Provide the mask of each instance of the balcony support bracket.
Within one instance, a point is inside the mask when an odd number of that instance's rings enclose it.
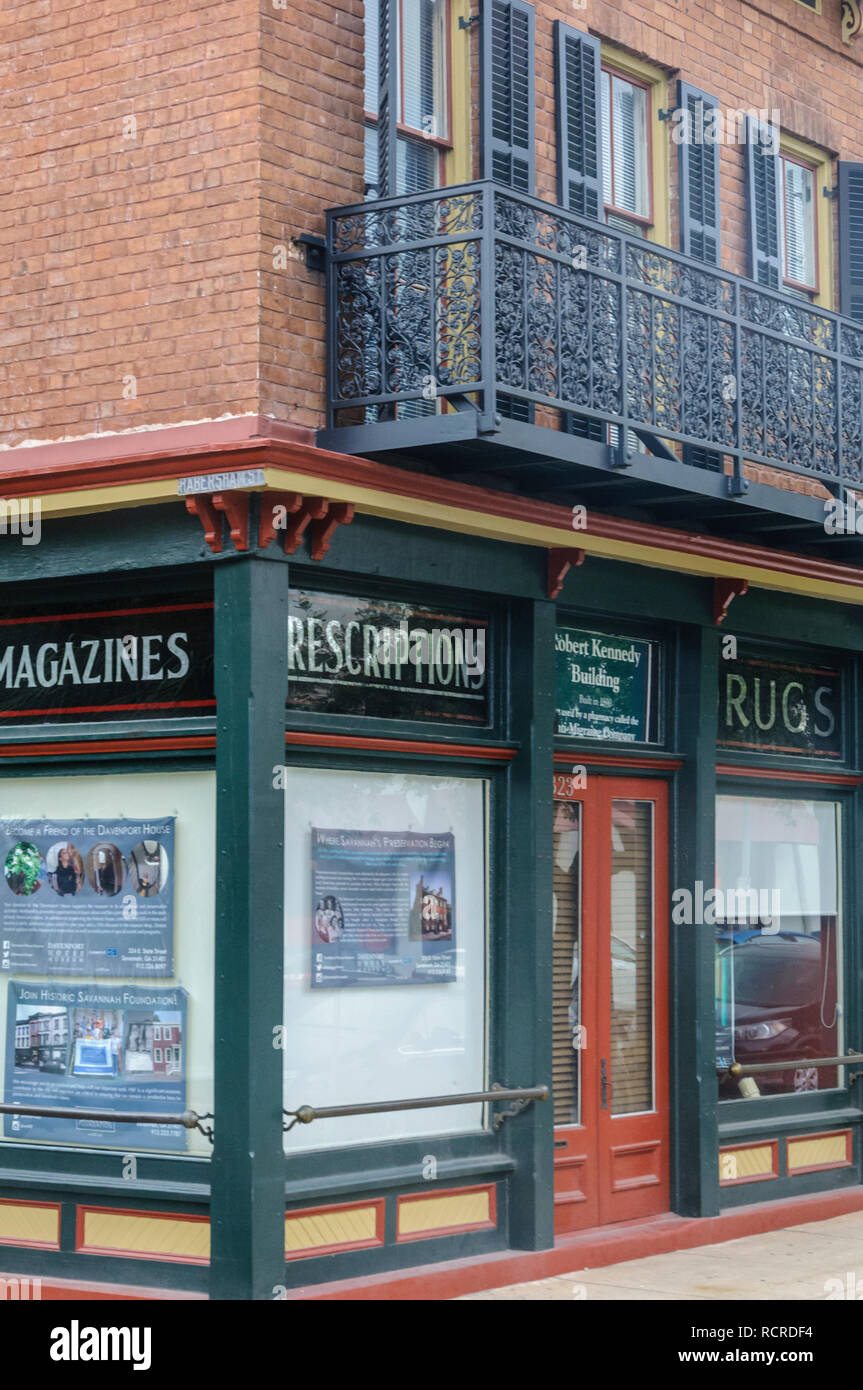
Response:
[[[555,599],[559,596],[565,579],[570,569],[582,565],[585,559],[585,551],[580,549],[551,548],[548,553],[548,566],[547,587],[549,599]]]
[[[717,626],[724,622],[732,602],[735,597],[744,595],[748,589],[749,581],[741,578],[723,578],[714,578],[714,622]]]

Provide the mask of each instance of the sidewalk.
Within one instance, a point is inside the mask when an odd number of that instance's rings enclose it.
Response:
[[[568,1274],[467,1295],[456,1301],[517,1300],[690,1300],[721,1301],[750,1299],[800,1301],[863,1298],[863,1212],[858,1211],[824,1221],[793,1225],[772,1232]]]

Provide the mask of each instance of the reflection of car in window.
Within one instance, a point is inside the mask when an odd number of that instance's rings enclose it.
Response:
[[[833,946],[829,936],[813,933],[742,931],[718,934],[716,1018],[717,1067],[723,1069],[733,1061],[748,1067],[763,1062],[799,1061],[833,1056],[837,1054],[838,1022]],[[762,1095],[828,1088],[837,1084],[837,1074],[834,1068],[799,1067],[754,1076]],[[720,1095],[738,1095],[736,1078],[720,1074]]]

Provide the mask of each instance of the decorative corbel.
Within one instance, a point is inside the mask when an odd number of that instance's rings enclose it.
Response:
[[[549,599],[556,599],[561,591],[563,583],[571,567],[579,567],[585,561],[585,550],[579,549],[551,548],[548,553],[547,591]]]
[[[749,580],[738,578],[724,578],[714,578],[714,622],[718,625],[724,622],[734,597],[745,595],[749,586]]]
[[[288,523],[284,531],[284,548],[286,556],[294,554],[306,529],[310,522],[322,520],[326,516],[329,505],[328,500],[317,497],[303,499],[301,505]]]
[[[852,40],[858,37],[863,27],[863,13],[859,0],[841,0],[841,35],[843,43],[850,44]]]
[[[250,498],[248,493],[239,491],[212,494],[212,506],[227,516],[230,528],[230,535],[237,551],[247,551],[249,544],[250,512]]]
[[[261,494],[261,508],[258,544],[260,548],[266,548],[285,526],[277,524],[276,518],[279,511],[284,510],[286,523],[288,516],[299,511],[303,503],[303,496],[298,493],[283,493],[267,492]]]
[[[196,494],[185,497],[186,510],[193,515],[197,515],[203,527],[205,541],[213,553],[220,553],[222,549],[221,536],[222,532],[221,523],[221,514],[214,508],[212,497],[208,494]]]
[[[311,545],[311,556],[313,560],[320,561],[328,550],[331,538],[338,526],[349,524],[353,519],[355,508],[353,503],[330,503],[326,517],[313,523]]]

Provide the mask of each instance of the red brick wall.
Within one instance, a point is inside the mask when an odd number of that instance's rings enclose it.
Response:
[[[6,183],[0,211],[0,441],[4,444],[255,412],[313,427],[322,420],[324,359],[323,276],[306,269],[295,242],[303,232],[322,234],[325,207],[362,198],[363,0],[164,0],[67,0],[6,0],[0,43],[0,145]],[[556,182],[552,37],[556,17],[588,30],[716,95],[726,108],[779,108],[784,129],[848,158],[863,159],[861,108],[863,37],[850,47],[841,43],[839,0],[823,0],[823,16],[791,0],[759,5],[727,0],[628,0],[626,7],[599,0],[544,0],[536,5],[537,194],[554,201]],[[742,149],[726,145],[722,150],[723,264],[746,271]],[[124,136],[124,117],[138,122],[134,139]],[[479,33],[468,35],[476,74]],[[669,147],[673,207],[677,160]]]

